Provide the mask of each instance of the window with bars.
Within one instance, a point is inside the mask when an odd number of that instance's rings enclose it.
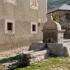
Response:
[[[65,16],[66,14],[66,19],[69,20],[70,20],[70,13],[66,13]]]

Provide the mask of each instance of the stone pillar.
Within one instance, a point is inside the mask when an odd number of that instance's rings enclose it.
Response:
[[[64,32],[66,30],[59,30],[61,31],[57,31],[57,43],[63,44],[63,40]]]

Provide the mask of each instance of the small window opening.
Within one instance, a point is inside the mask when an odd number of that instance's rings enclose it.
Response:
[[[33,24],[32,27],[32,31],[36,31],[36,25]]]
[[[70,14],[68,13],[66,13],[66,19],[69,20],[70,18]]]
[[[8,22],[7,25],[7,30],[12,31],[12,26],[14,25],[10,22]]]

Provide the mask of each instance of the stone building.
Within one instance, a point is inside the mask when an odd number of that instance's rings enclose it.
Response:
[[[52,19],[52,17],[47,17],[47,23],[45,23],[43,30],[44,33],[43,34],[44,39],[43,37],[44,43],[46,43],[47,49],[49,52],[49,54],[55,56],[53,55],[58,56],[63,56],[67,55],[67,51],[66,51],[67,47],[66,49],[67,46],[63,45],[64,41],[63,35],[64,37],[64,31],[66,30],[61,29],[61,25],[57,22]],[[66,55],[65,53],[66,52]]]
[[[48,18],[47,16],[48,19],[46,24],[45,22],[44,29],[44,42],[46,42],[49,50],[51,54],[53,54],[57,56],[57,55],[61,56],[59,55],[63,56],[62,55],[66,56],[70,56],[70,5],[63,4],[63,5],[59,7],[54,9],[48,10],[48,15],[47,13]]]
[[[48,15],[50,15],[54,18],[52,19],[56,21],[59,23],[60,23],[62,29],[65,29],[64,36],[65,39],[70,39],[70,5],[64,4],[60,6],[60,7],[49,10],[48,11]]]
[[[8,49],[7,50],[11,48],[12,49],[18,47],[28,46],[28,47],[32,44],[30,43],[37,42],[42,42],[43,38],[43,31],[42,33],[43,26],[46,21],[47,4],[47,0],[0,0],[0,50],[4,50]]]

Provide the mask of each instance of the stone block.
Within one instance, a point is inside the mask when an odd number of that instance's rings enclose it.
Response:
[[[64,55],[64,51],[63,46],[62,44],[54,43],[50,43],[46,44],[48,45],[49,54],[59,56],[63,56]]]

